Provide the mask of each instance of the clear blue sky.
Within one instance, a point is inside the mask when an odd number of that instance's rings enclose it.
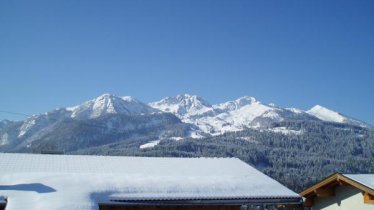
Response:
[[[108,1],[89,0],[85,1],[75,0],[15,1],[5,0],[0,2],[0,110],[32,114],[41,113],[59,107],[74,105],[108,92],[118,95],[130,95],[147,102],[182,93],[198,94],[214,104],[246,95],[253,96],[265,103],[273,102],[279,106],[306,109],[318,104],[365,121],[374,125],[374,0],[336,0],[240,1],[197,0],[179,1],[114,0]],[[0,113],[0,119],[18,119],[23,117]]]

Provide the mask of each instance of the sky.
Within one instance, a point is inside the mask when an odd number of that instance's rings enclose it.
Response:
[[[125,1],[121,0],[102,1],[90,0],[51,0],[15,1],[5,0],[0,2],[0,119],[19,120],[26,116],[6,113],[11,112],[29,114],[42,113],[60,107],[76,105],[105,93],[121,96],[130,95],[144,102],[149,102],[183,93],[196,94],[213,104],[235,99],[243,95],[252,96],[265,103],[273,103],[282,107],[295,107],[306,110],[318,104],[374,125],[374,0],[315,0],[311,1],[290,0],[286,1],[272,0],[261,1],[241,0],[191,0],[187,1],[165,0],[152,1],[140,0]]]

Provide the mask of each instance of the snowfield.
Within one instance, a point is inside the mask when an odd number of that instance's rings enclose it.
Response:
[[[161,140],[153,140],[155,141],[151,141],[145,144],[139,146],[140,149],[152,148],[159,144]]]

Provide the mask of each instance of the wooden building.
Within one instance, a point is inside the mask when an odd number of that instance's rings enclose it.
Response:
[[[300,195],[305,198],[304,206],[313,210],[350,210],[354,209],[359,210],[374,210],[374,174],[345,174],[335,173],[301,192]]]
[[[276,181],[236,158],[161,158],[65,155],[31,154],[12,154],[0,153],[0,195],[7,199],[6,210],[38,210],[42,209],[97,210],[234,210],[259,210],[264,209],[268,210],[289,208],[294,209],[301,207],[302,201],[301,196],[285,187]]]

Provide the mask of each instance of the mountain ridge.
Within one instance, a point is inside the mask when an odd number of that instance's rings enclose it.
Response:
[[[284,108],[276,106],[272,104],[264,104],[252,97],[248,96],[244,96],[234,100],[212,105],[207,101],[196,95],[185,94],[173,97],[169,97],[153,102],[147,104],[154,108],[166,112],[172,113],[179,117],[184,122],[193,124],[200,128],[203,132],[214,135],[218,135],[226,132],[239,131],[248,128],[263,128],[274,122],[279,122],[288,119],[320,120],[324,121],[349,124],[366,127],[370,127],[370,125],[361,121],[350,118],[340,114],[339,113],[320,106],[321,108],[313,111],[313,109],[305,111],[295,108]],[[189,101],[192,103],[177,103],[181,101]],[[334,112],[334,117],[325,117],[333,114]]]
[[[247,128],[262,128],[273,122],[279,122],[283,120],[291,118],[300,119],[311,119],[315,118],[323,121],[355,125],[365,127],[373,127],[367,123],[347,116],[319,105],[317,105],[306,111],[295,108],[283,108],[271,104],[267,105],[262,103],[253,97],[247,96],[239,97],[238,99],[216,104],[211,104],[200,96],[188,94],[182,94],[172,97],[166,97],[158,101],[147,103],[142,102],[131,96],[118,96],[106,93],[92,99],[84,102],[78,105],[64,108],[58,108],[45,113],[33,115],[20,122],[24,122],[20,130],[19,136],[22,136],[38,122],[46,124],[50,123],[55,118],[65,119],[69,118],[82,119],[93,119],[108,114],[149,114],[159,112],[163,112],[170,113],[175,115],[184,122],[192,124],[198,127],[202,132],[214,135],[221,134],[226,132],[237,131]],[[10,120],[1,120],[2,124]]]
[[[304,130],[289,130],[286,128],[274,128],[273,124],[285,121],[320,121],[337,123],[365,127],[371,127],[370,125],[361,121],[351,118],[319,105],[314,106],[312,109],[305,111],[294,108],[284,108],[273,105],[264,104],[252,97],[248,96],[244,96],[234,100],[212,105],[204,99],[196,95],[186,94],[182,94],[172,97],[167,97],[160,100],[146,104],[130,96],[118,96],[106,93],[78,105],[64,108],[58,108],[42,114],[31,116],[22,121],[15,121],[4,120],[0,121],[0,146],[12,145],[15,142],[28,142],[30,144],[48,133],[52,133],[66,122],[74,123],[77,121],[85,122],[110,115],[125,115],[134,116],[129,119],[141,119],[143,115],[149,116],[149,119],[161,119],[162,114],[171,114],[178,118],[182,123],[186,124],[183,128],[183,135],[173,136],[177,139],[191,137],[196,139],[208,136],[215,136],[230,132],[236,132],[248,129],[266,130],[274,132],[280,132],[284,134],[301,134]],[[104,130],[110,130],[111,121],[102,124]],[[164,139],[165,133],[161,130],[155,140]]]

